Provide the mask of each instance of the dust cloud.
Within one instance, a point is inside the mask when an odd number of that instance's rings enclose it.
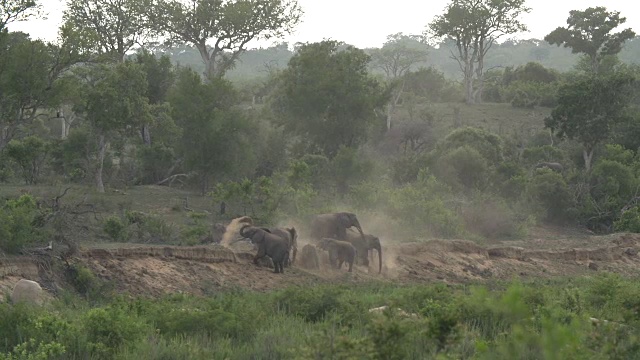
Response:
[[[253,220],[247,216],[242,216],[244,217],[235,218],[227,225],[221,241],[221,245],[229,249],[231,244],[239,235],[239,230],[245,225],[253,225]]]

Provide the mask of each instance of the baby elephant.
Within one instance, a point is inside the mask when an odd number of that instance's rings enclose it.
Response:
[[[342,265],[345,261],[349,263],[349,272],[352,272],[352,269],[356,253],[356,249],[351,243],[334,239],[328,238],[322,238],[320,244],[320,248],[323,250],[328,250],[329,254],[329,258],[332,265],[336,265],[336,269],[341,269]]]
[[[289,241],[277,235],[268,232],[255,226],[245,225],[240,230],[240,235],[251,240],[254,243],[258,245],[258,251],[253,261],[255,265],[259,259],[268,256],[272,259],[276,273],[284,273],[284,265],[289,259]]]

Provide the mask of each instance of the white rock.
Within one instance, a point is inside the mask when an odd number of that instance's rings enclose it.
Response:
[[[43,291],[41,287],[37,282],[25,279],[21,279],[21,280],[17,282],[13,289],[11,296],[12,303],[24,302],[33,304],[38,305],[42,305],[43,301]]]

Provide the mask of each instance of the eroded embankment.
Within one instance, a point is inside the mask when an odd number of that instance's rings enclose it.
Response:
[[[640,236],[633,234],[620,234],[603,239],[600,246],[589,248],[573,248],[548,250],[509,246],[485,247],[466,240],[440,240],[384,246],[383,273],[378,275],[375,255],[369,268],[356,266],[353,273],[331,269],[325,263],[320,270],[305,270],[296,266],[286,269],[285,275],[273,274],[271,269],[254,265],[251,260],[253,253],[250,247],[232,250],[218,245],[191,247],[163,246],[146,246],[105,249],[91,248],[82,250],[74,261],[79,262],[93,271],[97,277],[107,281],[118,292],[155,296],[168,293],[185,292],[196,294],[208,294],[231,288],[241,288],[265,291],[295,285],[309,285],[321,283],[365,282],[373,280],[390,281],[403,284],[442,281],[451,283],[520,277],[577,276],[602,271],[609,271],[631,276],[640,276]],[[42,268],[42,261],[32,257],[0,257],[0,290],[9,290],[19,278],[42,280],[43,271],[57,271]]]

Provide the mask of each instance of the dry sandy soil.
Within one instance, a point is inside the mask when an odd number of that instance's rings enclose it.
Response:
[[[615,272],[628,276],[640,276],[640,234],[617,234],[606,236],[596,236],[585,234],[570,234],[565,237],[550,237],[546,233],[547,237],[520,242],[498,243],[483,245],[464,240],[435,240],[384,246],[383,271],[378,275],[376,261],[370,269],[357,265],[352,273],[330,268],[324,263],[319,270],[306,270],[297,265],[286,269],[285,274],[274,274],[270,268],[254,265],[251,260],[255,252],[250,244],[241,242],[230,246],[210,245],[197,247],[141,246],[134,245],[84,248],[74,260],[85,265],[100,278],[110,282],[117,291],[140,295],[156,296],[167,293],[184,292],[202,295],[234,288],[240,288],[264,291],[295,285],[380,281],[398,284],[415,284],[439,282],[456,283],[520,277],[560,277],[585,275],[603,271]],[[0,291],[7,291],[22,277],[42,281],[50,291],[57,286],[44,280],[43,276],[49,269],[27,257],[0,258]]]

